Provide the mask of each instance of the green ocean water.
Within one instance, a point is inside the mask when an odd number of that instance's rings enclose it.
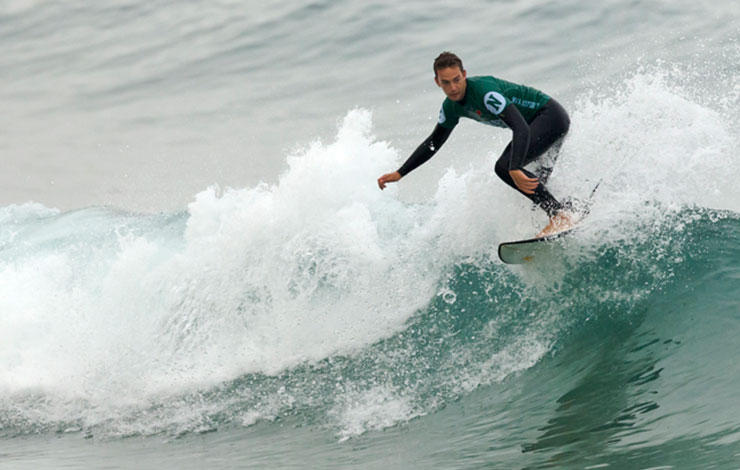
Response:
[[[122,466],[195,468],[229,466],[242,461],[246,467],[481,468],[553,468],[618,467],[732,468],[737,460],[738,414],[736,392],[740,374],[735,362],[736,342],[733,326],[738,320],[737,280],[740,251],[740,221],[732,213],[687,209],[670,217],[686,222],[679,230],[669,223],[644,228],[650,236],[625,239],[618,244],[595,244],[586,251],[571,251],[584,240],[574,237],[561,265],[541,265],[536,273],[516,272],[488,258],[452,264],[436,298],[413,314],[397,333],[358,350],[287,368],[276,374],[248,373],[210,387],[150,397],[144,402],[113,406],[107,401],[96,403],[43,392],[17,391],[3,398],[2,427],[6,449],[3,463],[10,468],[37,468],[44,465]]]

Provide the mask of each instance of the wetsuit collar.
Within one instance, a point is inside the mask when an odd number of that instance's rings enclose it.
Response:
[[[467,97],[468,96],[469,86],[468,88],[469,83],[467,78],[465,79],[466,83],[466,89],[465,93],[463,97],[460,101],[457,101],[457,103],[463,106],[465,106]]]

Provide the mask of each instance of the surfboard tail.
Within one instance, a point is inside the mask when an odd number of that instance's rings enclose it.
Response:
[[[506,264],[525,264],[540,260],[551,253],[553,248],[557,245],[557,241],[571,233],[575,229],[569,229],[554,234],[523,240],[512,241],[499,244],[498,251],[499,258]]]

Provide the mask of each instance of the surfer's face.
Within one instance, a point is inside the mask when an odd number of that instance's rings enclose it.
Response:
[[[435,82],[444,92],[448,98],[454,101],[459,101],[464,98],[466,89],[466,72],[458,67],[447,67],[449,68],[438,69],[435,78]]]

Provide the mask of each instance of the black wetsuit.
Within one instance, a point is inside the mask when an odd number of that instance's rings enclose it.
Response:
[[[556,151],[570,126],[570,120],[564,108],[552,98],[532,88],[514,84],[492,77],[471,77],[467,79],[465,98],[458,102],[454,102],[447,98],[443,104],[439,121],[432,132],[398,170],[402,177],[430,159],[446,141],[461,116],[499,127],[509,127],[513,132],[513,138],[495,164],[495,173],[509,185],[523,194],[552,216],[562,209],[563,205],[554,198],[544,186],[553,168],[544,167],[536,175],[522,168],[542,155],[552,146]],[[508,171],[517,169],[522,170],[527,176],[540,178],[534,194],[526,194],[517,188]]]

